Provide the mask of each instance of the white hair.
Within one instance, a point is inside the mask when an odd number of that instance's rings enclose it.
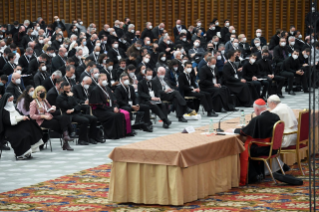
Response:
[[[273,94],[275,95],[270,95],[268,99],[268,102],[271,102],[277,105],[277,104],[281,103],[281,101],[279,97],[280,96]]]
[[[181,51],[175,51],[173,55],[174,55],[174,58],[176,58],[177,54],[178,54],[180,53],[181,55]]]
[[[25,25],[26,23],[30,24],[30,21],[29,20],[25,20],[24,23]]]
[[[183,34],[187,34],[187,30],[183,29],[182,29],[180,33],[180,34],[185,33]]]
[[[290,41],[291,40],[296,38],[293,36],[289,36],[288,40]]]
[[[135,28],[135,25],[134,24],[130,24],[129,23],[128,28],[133,28],[131,27]]]
[[[259,30],[262,32],[262,30],[261,29],[257,29],[256,32]]]
[[[260,39],[259,38],[255,38],[254,41],[254,43],[258,41],[259,43],[260,41]]]
[[[53,72],[52,75],[57,76],[63,77],[62,76],[62,72],[59,70],[57,70]]]
[[[89,79],[91,79],[91,77],[87,76],[85,76],[82,80],[82,82],[84,82]],[[92,68],[92,70],[93,70],[93,69]],[[93,73],[93,72],[92,71],[92,73]]]
[[[73,34],[72,34],[70,38],[70,39],[77,38],[77,35]]]

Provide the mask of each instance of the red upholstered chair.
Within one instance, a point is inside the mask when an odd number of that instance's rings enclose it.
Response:
[[[295,153],[296,155],[298,165],[302,175],[305,175],[302,169],[301,162],[300,154],[300,150],[302,150],[306,149],[307,158],[309,158],[309,147],[308,149],[309,141],[309,110],[307,110],[299,113],[298,130],[290,133],[284,133],[284,135],[297,134],[297,138],[296,145],[291,146],[284,148],[282,148],[281,153],[282,154]]]
[[[279,121],[277,122],[276,122],[273,128],[273,130],[272,139],[270,143],[261,142],[255,141],[251,141],[249,146],[248,147],[249,158],[252,160],[261,161],[263,161],[265,164],[274,182],[274,183],[278,184],[277,183],[273,176],[272,171],[267,161],[273,158],[276,158],[277,162],[279,165],[282,173],[285,175],[285,174],[281,165],[278,159],[278,156],[280,156],[281,146],[283,138],[284,130],[284,123],[283,121]],[[251,157],[250,154],[250,145],[255,143],[255,144],[259,144],[265,146],[270,146],[269,156],[265,156]],[[272,154],[272,150],[277,150],[277,153],[273,155]]]

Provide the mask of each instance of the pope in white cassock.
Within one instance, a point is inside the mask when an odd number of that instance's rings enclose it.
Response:
[[[298,122],[294,114],[292,109],[286,104],[281,103],[281,102],[280,98],[276,95],[272,95],[268,98],[267,102],[268,106],[269,107],[271,112],[277,114],[280,118],[280,120],[284,122],[285,126],[284,133],[288,133],[299,130],[298,129]],[[283,138],[282,144],[282,148],[287,147],[292,145],[296,145],[297,135],[298,134],[293,134],[289,135],[285,135]],[[279,170],[280,168],[274,159],[272,162],[272,168],[273,172]],[[265,169],[265,175],[269,174],[268,169]],[[283,163],[280,158],[279,160],[282,166],[285,163]]]

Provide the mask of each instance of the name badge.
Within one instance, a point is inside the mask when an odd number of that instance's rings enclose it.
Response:
[[[117,59],[120,60],[121,60],[122,57],[121,56],[117,56]]]
[[[131,107],[133,104],[133,102],[132,101],[128,101],[128,103]]]
[[[153,98],[154,96],[155,98],[154,91],[149,91],[149,95]]]
[[[111,86],[116,82],[113,80],[111,80]]]

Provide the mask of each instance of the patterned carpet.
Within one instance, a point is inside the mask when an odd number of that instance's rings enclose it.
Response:
[[[31,211],[35,212],[58,211],[66,212],[71,211],[91,212],[92,211],[141,212],[157,212],[161,211],[174,212],[183,212],[187,211],[198,212],[221,212],[244,211],[295,211],[309,211],[308,192],[308,176],[301,176],[296,165],[292,167],[291,171],[286,172],[304,180],[304,185],[300,186],[289,186],[283,183],[275,185],[269,177],[262,183],[232,189],[227,192],[219,193],[184,205],[180,207],[170,206],[123,204],[117,204],[107,201],[108,193],[111,165],[102,165],[95,168],[88,169],[71,175],[67,175],[56,179],[4,193],[0,193],[0,211]],[[319,161],[316,161],[316,170],[319,165]],[[307,164],[303,163],[304,168]],[[306,169],[306,175],[309,170]]]

